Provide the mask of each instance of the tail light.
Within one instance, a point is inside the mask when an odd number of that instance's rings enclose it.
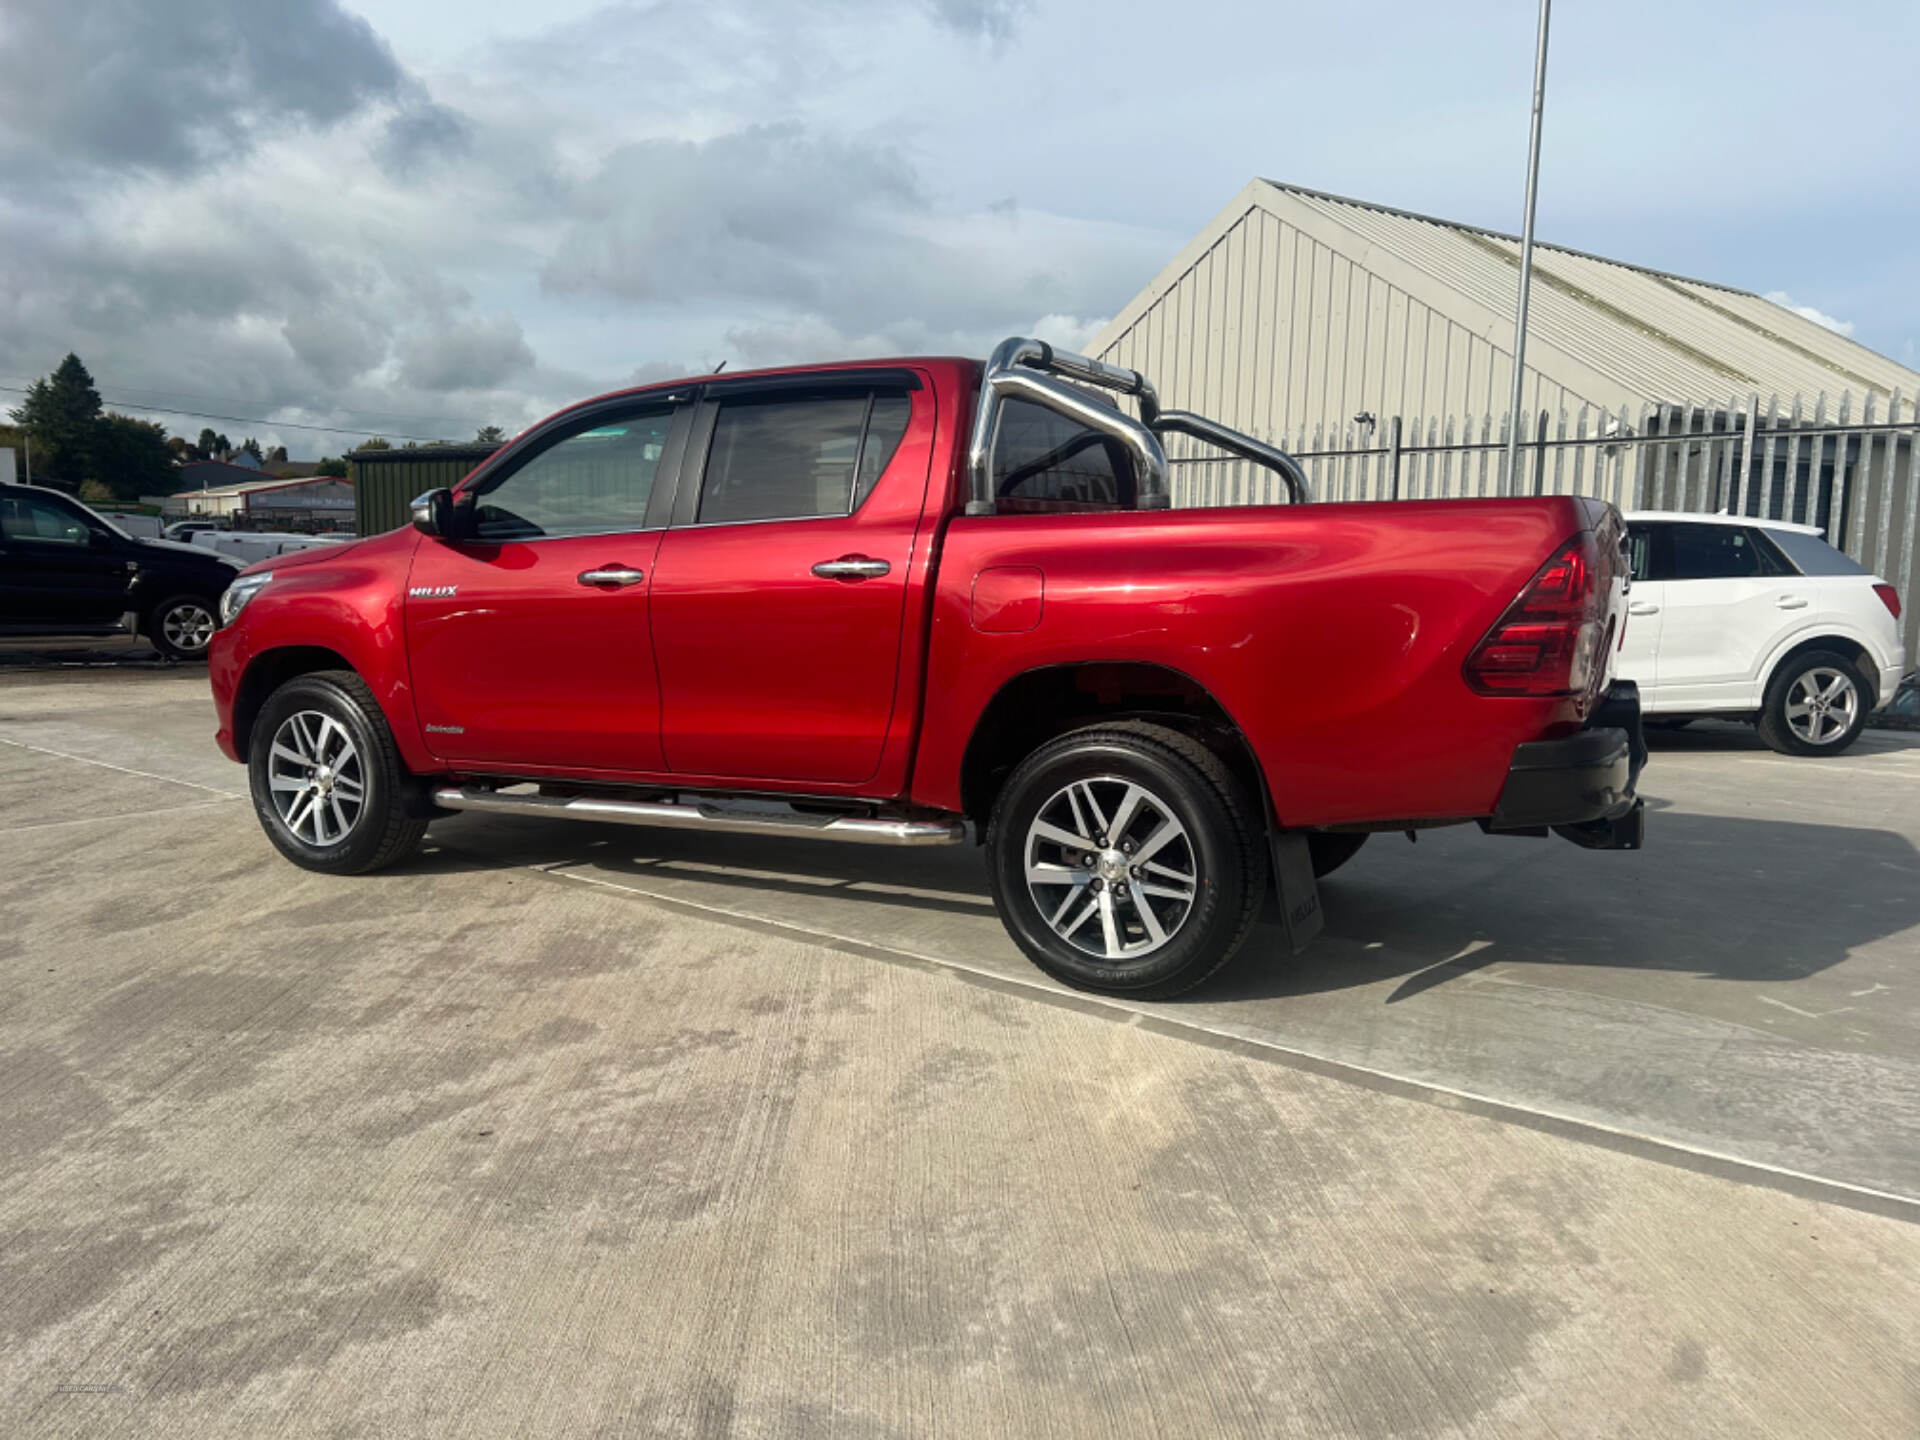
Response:
[[[1602,550],[1592,532],[1583,532],[1570,539],[1550,558],[1466,659],[1463,676],[1474,690],[1488,695],[1533,697],[1588,694],[1598,681],[1603,654],[1612,576],[1606,573]]]
[[[1897,589],[1890,583],[1874,583],[1873,589],[1897,622],[1903,613]]]

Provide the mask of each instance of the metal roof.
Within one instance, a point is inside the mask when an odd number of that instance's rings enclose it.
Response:
[[[184,498],[213,496],[231,498],[290,488],[305,487],[329,483],[354,484],[349,477],[317,476],[282,478],[264,477],[254,481],[200,489],[191,489],[175,492],[176,496]]]
[[[1838,397],[1851,390],[1857,404],[1871,391],[1884,399],[1897,389],[1908,399],[1920,391],[1920,374],[1757,294],[1536,241],[1527,365],[1551,376],[1557,354],[1637,399],[1655,403],[1722,403],[1757,391],[1763,408],[1772,394]],[[1490,312],[1511,327],[1516,303],[1519,241],[1511,235],[1269,180],[1251,185],[1253,202],[1285,219],[1307,210],[1351,235],[1353,261],[1368,268],[1375,252],[1385,252],[1482,312]],[[1577,393],[1592,388],[1558,376]],[[1612,396],[1590,395],[1601,404],[1618,403]]]

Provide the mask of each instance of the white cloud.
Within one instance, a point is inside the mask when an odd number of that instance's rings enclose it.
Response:
[[[1032,337],[1066,350],[1084,352],[1094,337],[1110,323],[1110,317],[1084,319],[1078,316],[1061,314],[1048,314],[1033,324],[1029,332]]]
[[[1854,322],[1837,319],[1813,307],[1797,304],[1787,292],[1776,290],[1766,292],[1763,298],[1831,331],[1846,337],[1852,337],[1855,330]]]
[[[1511,194],[1489,156],[1506,154],[1526,93],[1438,96],[1418,82],[1435,67],[1486,65],[1491,0],[1444,12],[1402,3],[1389,19],[1406,43],[1383,51],[1365,42],[1384,22],[1371,12],[1195,0],[1173,28],[1148,0],[1113,0],[1094,26],[1072,7],[1011,0],[552,0],[541,8],[496,0],[0,0],[0,384],[37,376],[76,349],[115,399],[184,391],[204,409],[400,434],[461,436],[483,422],[515,428],[562,403],[638,376],[890,352],[983,354],[1002,335],[1025,331],[1080,348],[1252,174],[1270,175],[1495,224]],[[1635,234],[1632,248],[1575,224],[1549,174],[1541,226],[1556,239],[1738,283],[1756,271],[1809,292],[1838,239],[1754,223],[1720,190],[1642,201],[1619,171],[1636,152],[1616,146],[1554,171],[1612,197],[1603,214]],[[1862,337],[1896,349],[1920,319],[1911,287],[1910,157],[1867,166],[1868,216],[1846,239],[1854,286],[1816,291],[1860,316]],[[1847,104],[1897,106],[1897,94],[1819,74],[1792,131],[1830,154],[1816,173],[1838,198],[1854,165],[1821,131],[1874,132]],[[1618,74],[1570,45],[1559,113],[1580,116],[1583,84],[1616,116]],[[1388,99],[1364,126],[1286,124],[1340,104],[1357,86]],[[1726,232],[1726,253],[1691,259],[1659,236]],[[1633,113],[1673,132],[1673,110],[1643,87]],[[1530,32],[1499,30],[1524,82]],[[345,442],[286,433],[298,454]],[[1738,164],[1702,162],[1702,175],[1740,175]]]

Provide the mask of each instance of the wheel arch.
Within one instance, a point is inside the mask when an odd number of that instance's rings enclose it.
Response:
[[[1786,643],[1764,668],[1760,699],[1762,707],[1767,704],[1776,682],[1787,667],[1806,653],[1824,650],[1844,655],[1850,660],[1869,700],[1869,712],[1885,697],[1878,696],[1879,660],[1869,646],[1843,631],[1825,631],[1804,639],[1796,639]]]
[[[1275,822],[1275,808],[1262,766],[1242,727],[1216,696],[1194,678],[1170,666],[1138,661],[1089,661],[1036,667],[1009,678],[977,717],[960,760],[960,789],[963,812],[982,832],[1004,782],[1023,758],[1048,740],[1091,723],[1128,719],[1153,721],[1190,736],[1218,756],[1260,806],[1269,824]]]
[[[253,724],[269,696],[281,686],[300,675],[329,670],[344,670],[359,673],[349,660],[337,651],[319,645],[289,645],[266,650],[253,658],[243,673],[235,693],[232,722],[233,739],[236,750],[244,758],[249,752]]]

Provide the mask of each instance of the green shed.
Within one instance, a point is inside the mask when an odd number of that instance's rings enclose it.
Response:
[[[346,457],[355,490],[356,530],[362,537],[381,533],[409,524],[411,500],[429,490],[453,486],[501,447],[493,444],[469,443],[355,450]]]

